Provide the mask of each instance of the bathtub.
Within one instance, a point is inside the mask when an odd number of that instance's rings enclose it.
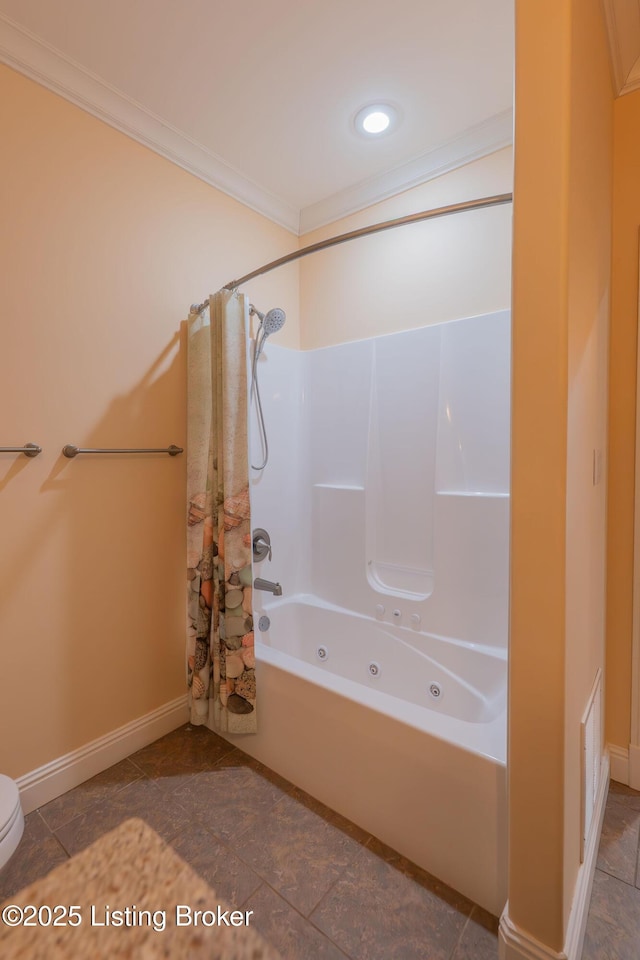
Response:
[[[497,916],[504,908],[506,885],[506,716],[509,555],[510,320],[507,311],[301,352],[270,344],[260,359],[262,398],[269,434],[269,467],[251,477],[252,525],[270,531],[273,557],[254,562],[254,576],[282,583],[283,598],[253,590],[258,690],[258,734],[233,738],[241,748]],[[253,464],[262,454],[257,432],[250,427]],[[266,615],[271,624],[261,631],[260,618]]]
[[[506,656],[502,650],[430,635],[409,625],[381,621],[353,613],[307,594],[281,599],[266,598],[254,614],[257,627],[261,616],[270,619],[267,629],[256,629],[256,653],[260,698],[259,733],[254,737],[233,738],[242,748],[497,916],[504,906],[506,886]]]
[[[270,622],[268,629],[257,631],[256,652],[260,659],[416,728],[502,763],[506,754],[506,651],[430,635],[400,623],[380,621],[358,614],[309,595],[299,595],[293,598],[272,602],[263,609]]]

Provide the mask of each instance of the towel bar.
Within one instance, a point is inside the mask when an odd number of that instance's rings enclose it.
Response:
[[[30,458],[36,457],[43,449],[38,445],[33,443],[27,443],[22,446],[14,446],[0,447],[0,453],[21,453]]]
[[[129,454],[152,453],[165,453],[171,456],[176,456],[183,452],[183,448],[177,446],[172,444],[167,448],[81,448],[72,444],[68,444],[63,447],[62,452],[64,456],[71,459],[75,457],[79,454]]]

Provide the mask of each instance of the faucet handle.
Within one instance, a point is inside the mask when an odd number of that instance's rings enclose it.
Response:
[[[270,561],[272,558],[272,553],[270,536],[268,532],[262,528],[256,528],[253,533],[252,543],[253,553],[253,560],[260,561],[267,557]]]

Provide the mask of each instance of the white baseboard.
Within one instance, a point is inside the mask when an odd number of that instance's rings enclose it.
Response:
[[[640,747],[630,743],[628,753],[628,780],[622,781],[634,789],[640,790]]]
[[[537,940],[510,919],[508,901],[500,920],[499,933],[499,960],[580,960],[585,932],[597,855],[609,784],[609,754],[607,750],[602,760],[600,783],[589,836],[585,849],[585,859],[579,870],[568,925],[564,948],[558,952]]]
[[[608,748],[611,768],[610,773],[611,779],[628,786],[630,782],[630,757],[629,750],[609,743]]]
[[[21,777],[16,781],[19,788],[23,812],[27,814],[104,770],[186,722],[189,718],[186,694],[135,720]]]
[[[499,932],[499,960],[567,960],[567,955],[564,951],[557,952],[538,941],[511,921],[508,915],[508,901],[500,919]]]

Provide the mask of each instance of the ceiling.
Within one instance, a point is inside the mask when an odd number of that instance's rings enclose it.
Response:
[[[0,0],[0,59],[25,73],[295,232],[304,232],[506,145],[512,140],[513,0],[266,0],[56,0]],[[360,138],[352,129],[352,117],[363,104],[381,99],[398,104],[403,118],[392,133],[377,140]]]

